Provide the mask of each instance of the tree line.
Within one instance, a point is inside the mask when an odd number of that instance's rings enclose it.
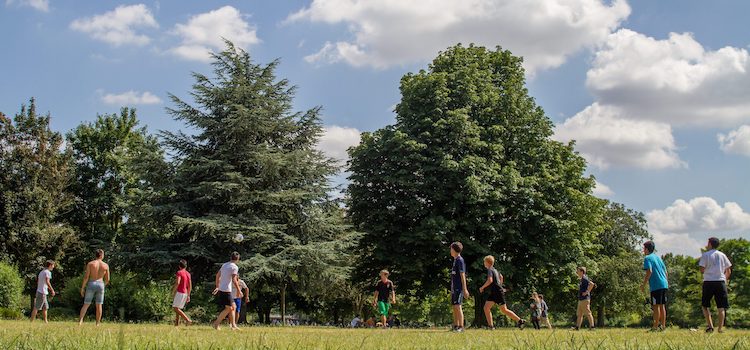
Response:
[[[214,312],[209,292],[216,268],[234,251],[241,253],[240,275],[251,288],[251,306],[258,322],[270,322],[271,313],[301,313],[320,321],[342,322],[348,317],[373,313],[366,307],[379,270],[389,269],[402,302],[396,309],[405,321],[439,324],[450,315],[447,299],[449,261],[448,244],[462,241],[471,285],[476,291],[483,281],[482,256],[493,255],[518,308],[527,305],[531,291],[544,293],[555,321],[567,321],[575,311],[575,266],[586,265],[597,285],[592,303],[599,325],[632,325],[648,320],[648,308],[637,290],[643,273],[639,243],[650,237],[643,214],[592,195],[594,177],[586,175],[586,162],[575,150],[575,144],[552,141],[553,124],[526,90],[522,59],[505,50],[456,45],[439,54],[427,69],[405,75],[400,84],[402,99],[396,107],[396,123],[362,135],[362,143],[350,149],[347,165],[325,156],[316,146],[322,134],[321,106],[297,112],[293,107],[295,87],[275,74],[279,60],[257,65],[246,52],[227,41],[227,49],[213,56],[213,75],[195,73],[189,101],[171,94],[168,112],[185,131],[150,131],[141,125],[134,108],[122,108],[120,113],[99,115],[63,135],[50,128],[51,115],[38,113],[34,98],[11,118],[0,113],[0,259],[22,275],[25,295],[33,296],[34,278],[48,258],[59,263],[52,282],[65,286],[58,309],[74,310],[81,300],[65,291],[79,280],[82,267],[95,248],[107,250],[114,276],[108,318],[141,321],[162,319],[169,312],[168,289],[178,259],[188,259],[198,295],[189,310],[198,321]],[[670,322],[683,327],[700,323],[698,261],[689,257],[668,255],[664,258],[670,272]],[[739,238],[721,243],[736,267],[730,286],[735,307],[729,310],[729,321],[742,326],[748,312],[750,242]],[[347,189],[335,187],[330,179],[344,169],[350,173]],[[474,325],[482,325],[480,294],[476,292]],[[29,302],[9,300],[2,307],[28,308]]]

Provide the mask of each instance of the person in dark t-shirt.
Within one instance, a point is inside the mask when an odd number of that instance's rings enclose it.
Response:
[[[512,311],[507,308],[504,291],[502,287],[503,277],[494,267],[494,257],[489,255],[484,258],[484,265],[487,270],[487,279],[483,286],[480,289],[480,293],[484,293],[485,290],[489,290],[490,294],[484,305],[484,312],[489,330],[490,329],[494,329],[493,317],[491,311],[492,307],[496,304],[500,306],[500,311],[507,316],[517,322],[517,327],[522,329],[526,322],[523,320]]]
[[[453,266],[451,270],[451,300],[454,324],[453,325],[453,331],[459,332],[463,332],[464,328],[464,315],[462,309],[462,305],[463,299],[470,296],[467,288],[466,279],[466,268],[464,260],[461,256],[463,245],[459,242],[453,242],[450,247],[450,251],[451,255],[454,259]]]
[[[380,281],[376,284],[373,301],[373,305],[378,311],[381,317],[381,322],[384,328],[388,327],[386,321],[392,304],[396,303],[394,283],[388,279],[390,273],[386,270],[382,270],[380,273]]]
[[[596,285],[586,276],[586,267],[578,267],[576,272],[580,280],[578,295],[577,320],[574,330],[580,329],[583,321],[583,317],[586,316],[589,322],[589,326],[592,330],[595,326],[593,316],[590,309],[591,292]]]

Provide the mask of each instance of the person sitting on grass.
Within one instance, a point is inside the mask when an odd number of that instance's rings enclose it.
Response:
[[[586,268],[581,266],[576,269],[576,272],[580,281],[579,285],[578,298],[577,315],[576,324],[573,330],[579,330],[582,324],[584,316],[588,319],[590,329],[594,329],[595,327],[593,316],[590,309],[591,296],[591,292],[596,285],[590,280],[586,274]]]
[[[32,323],[35,319],[38,311],[41,311],[42,316],[45,323],[48,323],[47,312],[49,305],[47,297],[49,295],[54,298],[55,292],[51,284],[52,270],[54,270],[55,264],[53,260],[48,260],[45,265],[45,268],[38,274],[36,294],[34,302],[34,307],[31,312],[30,320]]]
[[[484,305],[484,313],[487,321],[488,329],[494,329],[493,317],[491,311],[492,307],[496,304],[500,306],[500,311],[504,314],[509,317],[517,323],[517,327],[522,329],[526,322],[506,307],[505,293],[502,286],[504,280],[502,275],[498,273],[494,266],[494,257],[489,255],[484,258],[484,265],[487,270],[487,279],[483,286],[480,287],[480,294],[489,287],[490,294]]]
[[[191,274],[186,270],[187,264],[186,260],[182,259],[179,262],[179,269],[176,274],[175,283],[172,290],[173,303],[172,306],[176,315],[174,325],[178,328],[181,318],[184,319],[187,325],[191,325],[192,321],[183,311],[186,304],[190,302],[190,297],[192,289]]]
[[[387,328],[387,318],[392,304],[396,304],[395,290],[393,282],[388,279],[389,273],[386,269],[379,272],[380,279],[375,287],[373,302],[373,306],[377,309],[381,319],[380,323],[383,328]]]

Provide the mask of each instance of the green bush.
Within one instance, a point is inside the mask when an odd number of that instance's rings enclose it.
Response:
[[[24,286],[24,282],[17,270],[14,267],[0,261],[0,308],[15,309],[21,309],[22,295]]]
[[[133,316],[135,320],[142,321],[163,321],[167,315],[171,313],[171,297],[170,288],[165,284],[151,282],[146,285],[139,288],[133,295],[133,299],[131,304],[133,309],[128,314]]]
[[[18,309],[0,308],[0,319],[12,319],[16,320],[24,318],[23,317],[23,315]]]

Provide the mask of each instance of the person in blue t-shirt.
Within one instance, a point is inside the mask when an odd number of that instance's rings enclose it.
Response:
[[[648,282],[650,290],[651,302],[653,313],[653,320],[652,331],[664,331],[666,322],[666,310],[665,305],[667,300],[668,280],[668,276],[666,267],[663,261],[658,255],[654,253],[655,245],[653,241],[648,241],[643,244],[643,252],[645,256],[643,268],[646,272],[643,282],[641,285],[641,291],[645,291],[645,287]]]

